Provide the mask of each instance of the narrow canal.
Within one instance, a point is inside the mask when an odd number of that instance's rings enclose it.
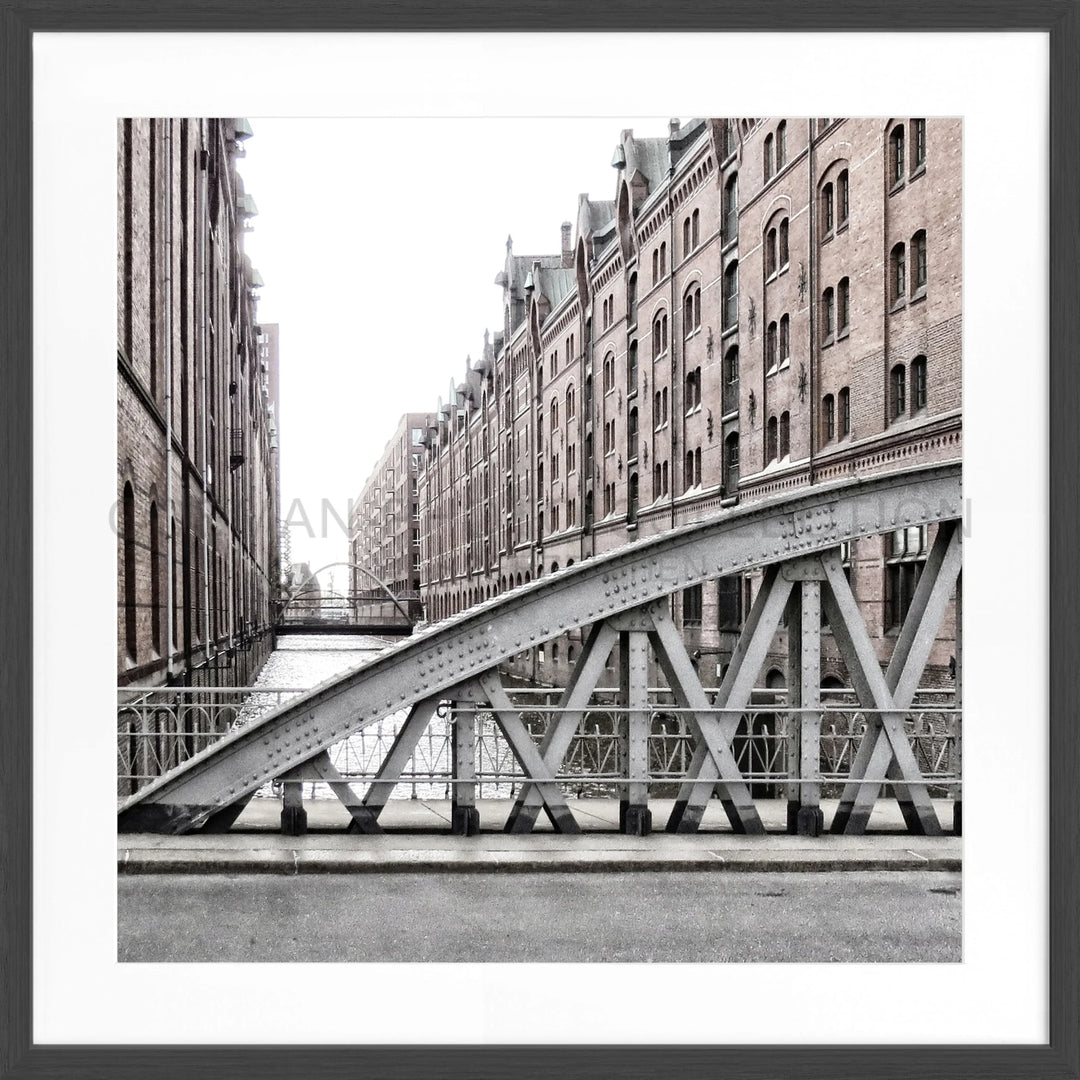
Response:
[[[329,679],[365,663],[391,644],[389,639],[374,636],[281,634],[237,720],[238,726],[249,722],[295,693],[309,690]],[[412,760],[391,798],[448,799],[451,793],[450,719],[435,715],[418,744]],[[375,775],[407,715],[404,709],[379,720],[332,747],[329,752],[334,767],[346,778]],[[517,770],[508,747],[488,717],[478,722],[478,772],[505,776]],[[511,784],[481,783],[477,790],[478,797],[505,798],[511,794]],[[336,798],[328,785],[319,783],[304,784],[304,798]],[[257,793],[263,797],[280,794],[278,782],[267,785]],[[362,796],[367,785],[358,783],[353,789]]]

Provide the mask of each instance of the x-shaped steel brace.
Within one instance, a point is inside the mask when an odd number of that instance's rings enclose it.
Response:
[[[927,559],[887,669],[883,676],[851,589],[835,555],[822,557],[828,585],[824,601],[831,629],[847,665],[859,702],[879,712],[870,718],[830,829],[833,833],[862,834],[884,782],[891,782],[909,831],[921,835],[940,835],[942,830],[903,725],[961,569],[961,533],[958,521],[942,523]]]

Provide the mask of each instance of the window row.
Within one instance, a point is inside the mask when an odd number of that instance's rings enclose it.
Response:
[[[700,211],[696,209],[684,219],[683,228],[683,250],[684,258],[689,256],[700,244]]]
[[[843,277],[835,288],[829,287],[823,291],[821,305],[821,339],[824,346],[847,334],[850,323],[850,283],[848,277]]]
[[[823,397],[820,423],[822,444],[826,444],[834,439],[843,439],[851,433],[850,392],[849,387],[842,387],[836,396],[828,394]]]
[[[769,229],[766,236],[765,251],[765,270],[766,278],[770,278],[781,270],[787,267],[789,263],[789,241],[788,237],[789,227],[788,219],[784,217],[777,226]]]
[[[789,315],[785,313],[778,321],[771,321],[766,330],[765,342],[767,370],[774,370],[790,361],[790,324]],[[736,380],[737,378],[737,357],[736,359]]]
[[[763,181],[768,182],[774,174],[782,170],[787,162],[786,121],[781,120],[776,129],[775,136],[771,133],[765,137],[763,145]]]
[[[928,272],[927,255],[927,239],[925,230],[919,230],[912,236],[909,246],[899,242],[892,249],[890,259],[890,299],[893,306],[899,306],[908,299],[917,299],[923,295],[927,287]],[[910,286],[910,298],[908,292]]]
[[[613,294],[602,301],[602,330],[608,330],[614,321],[614,314],[615,298]]]
[[[700,486],[702,479],[701,456],[701,450],[700,447],[686,451],[684,469],[684,488],[688,489],[694,486]]]
[[[653,252],[652,257],[652,283],[654,286],[667,274],[667,247],[666,242],[662,242]]]
[[[927,375],[927,358],[921,355],[912,360],[910,366],[910,386],[908,378],[908,367],[902,363],[893,366],[890,374],[889,393],[889,415],[893,421],[902,419],[908,415],[913,415],[926,408],[928,398]]]
[[[830,181],[822,186],[820,198],[820,229],[822,240],[828,240],[834,233],[848,226],[850,205],[849,174],[845,168],[837,177],[835,185]]]
[[[894,190],[903,184],[907,178],[913,178],[922,172],[926,165],[926,119],[911,119],[907,125],[900,123],[893,127],[889,137],[889,172],[890,188]]]
[[[659,429],[668,423],[668,390],[666,387],[661,390],[656,391],[654,399],[654,428]]]
[[[788,411],[783,411],[778,420],[776,416],[769,417],[767,428],[767,436],[766,455],[767,461],[781,460],[790,454],[790,417]]]
[[[685,381],[685,410],[688,414],[701,406],[701,395],[702,375],[701,368],[698,367],[687,373]]]

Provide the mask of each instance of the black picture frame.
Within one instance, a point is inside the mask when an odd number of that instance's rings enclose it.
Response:
[[[901,5],[875,0],[738,0],[734,2],[612,0],[603,4],[576,0],[471,0],[455,5],[384,0],[215,0],[207,5],[181,0],[0,0],[0,229],[4,250],[0,271],[0,744],[0,1078],[86,1077],[107,1080],[204,1077],[472,1077],[636,1077],[855,1078],[1080,1078],[1080,783],[1080,663],[1080,585],[1076,547],[1080,482],[1080,390],[1075,353],[1080,330],[1080,0],[969,3],[964,0],[909,0]],[[1049,1044],[1044,1046],[633,1046],[335,1046],[45,1046],[32,1043],[32,448],[31,37],[38,31],[569,30],[620,30],[1038,31],[1048,33],[1050,65],[1050,524],[1049,555],[1050,727]],[[889,997],[887,981],[876,986],[883,1000]],[[780,1009],[799,1009],[795,996]]]

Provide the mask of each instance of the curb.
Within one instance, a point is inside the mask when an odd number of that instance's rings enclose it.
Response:
[[[932,854],[924,855],[911,851],[855,851],[836,853],[787,851],[766,855],[748,851],[710,851],[663,858],[619,852],[454,852],[425,850],[398,850],[383,854],[306,849],[255,850],[246,852],[165,850],[121,851],[117,866],[118,874],[266,874],[287,875],[380,873],[575,873],[648,872],[798,872],[821,873],[883,871],[960,872],[963,860],[957,856]]]

